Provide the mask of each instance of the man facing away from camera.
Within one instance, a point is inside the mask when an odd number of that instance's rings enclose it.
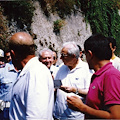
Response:
[[[54,94],[53,81],[50,73],[46,66],[45,66],[40,62],[39,61],[37,57],[35,57],[35,46],[32,38],[29,33],[23,32],[18,32],[13,35],[12,36],[9,41],[9,46],[11,51],[12,61],[15,67],[19,70],[21,70],[21,72],[18,77],[13,87],[12,99],[11,102],[9,116],[10,116],[10,120],[31,120],[35,119],[39,120],[44,119],[52,119],[52,112],[54,100]]]

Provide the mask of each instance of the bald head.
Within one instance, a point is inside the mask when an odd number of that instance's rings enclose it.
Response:
[[[22,45],[30,45],[34,44],[33,37],[32,39],[31,35],[25,32],[18,32],[13,35],[12,36],[9,41],[9,43],[12,43]]]
[[[9,45],[10,49],[14,51],[15,53],[20,54],[18,55],[24,58],[29,55],[34,55],[35,53],[35,47],[33,39],[31,35],[25,32],[18,32],[13,35],[12,36],[9,41]]]

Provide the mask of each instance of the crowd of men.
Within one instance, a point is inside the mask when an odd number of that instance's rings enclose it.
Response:
[[[9,42],[9,50],[4,51],[0,48],[0,120],[54,120],[73,120],[96,119],[120,119],[120,59],[115,55],[116,45],[116,40],[110,37],[106,37],[101,34],[96,34],[89,37],[84,43],[84,52],[78,44],[73,41],[64,42],[61,48],[61,54],[60,58],[63,62],[59,65],[56,64],[58,59],[57,52],[52,50],[48,48],[45,48],[39,51],[39,56],[34,55],[36,50],[33,38],[29,33],[25,32],[17,32],[10,37]],[[86,57],[86,61],[82,58],[84,53]]]

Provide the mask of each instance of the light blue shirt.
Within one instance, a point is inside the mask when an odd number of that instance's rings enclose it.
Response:
[[[6,101],[10,101],[11,100],[11,96],[12,90],[13,85],[17,79],[18,73],[15,69],[11,61],[10,63],[6,63],[5,67],[4,68],[0,68],[0,100]]]

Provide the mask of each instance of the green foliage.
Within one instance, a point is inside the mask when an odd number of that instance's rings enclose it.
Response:
[[[60,31],[60,30],[64,25],[65,24],[64,20],[60,19],[59,19],[55,21],[54,22],[54,33],[55,31],[56,35],[59,35]]]
[[[7,46],[6,40],[9,35],[7,31],[8,29],[7,24],[8,22],[3,14],[3,10],[0,5],[0,49],[6,50],[5,49]]]
[[[75,14],[77,10],[78,11],[79,7],[81,9],[83,14],[85,14],[85,20],[90,23],[91,29],[93,34],[97,33],[101,33],[107,37],[107,36],[111,36],[115,38],[117,42],[117,55],[120,50],[120,16],[118,13],[118,9],[120,9],[120,0],[42,0],[42,3],[41,0],[37,0],[42,4],[43,11],[48,14],[46,15],[49,16],[49,11],[55,12],[56,11],[61,18],[65,18],[65,16],[67,16],[74,12]],[[57,20],[55,23],[54,21],[54,31],[60,32],[60,28],[59,23]],[[48,8],[49,5],[49,10]]]
[[[120,16],[118,13],[118,9],[120,9],[120,0],[38,0],[46,16],[49,17],[50,13],[53,12],[53,13],[57,12],[58,14],[62,19],[66,17],[67,16],[71,15],[71,13],[75,13],[78,12],[79,8],[83,11],[82,12],[85,16],[85,20],[90,23],[93,35],[95,33],[101,33],[106,36],[110,36],[114,37],[117,41],[117,55],[120,50]],[[2,8],[4,8],[4,15],[2,15],[1,7],[0,10],[0,16],[1,14],[0,21],[0,43],[3,44],[5,42],[1,43],[1,40],[5,40],[7,38],[8,34],[6,31],[7,31],[7,20],[5,20],[4,16],[7,16],[8,21],[9,20],[13,19],[18,22],[17,23],[21,30],[26,24],[28,31],[30,31],[30,28],[32,20],[34,8],[33,5],[33,0],[26,1],[22,1],[16,0],[18,1],[1,1],[0,3],[0,7],[2,4]],[[57,35],[58,34],[60,33],[60,29],[63,27],[64,23],[61,19],[60,20],[54,21],[54,31]],[[78,31],[78,35],[80,35],[79,33]]]
[[[74,5],[76,4],[75,0],[58,0],[60,1],[56,1],[55,6],[57,12],[60,17],[63,18],[67,15],[67,16],[70,15],[71,15],[71,14],[74,10]]]
[[[28,28],[26,29],[30,30],[30,26],[32,22],[33,13],[34,9],[32,1],[31,0],[29,1],[8,1],[0,2],[2,6],[4,9],[4,14],[7,16],[8,20],[15,19],[13,20],[17,21],[18,25],[20,28],[21,29],[25,28],[24,27],[25,24]]]
[[[118,55],[119,50],[120,52],[120,46],[119,48],[120,44],[120,17],[118,13],[119,3],[119,1],[117,0],[109,0],[111,1],[105,0],[92,0],[88,1],[86,0],[86,4],[85,2],[83,7],[82,7],[82,11],[84,12],[86,20],[90,23],[92,31],[93,34],[97,33],[101,33],[107,37],[108,36],[114,37],[116,39],[117,43],[117,51],[116,51]],[[83,4],[81,1],[81,3],[81,7]]]
[[[76,1],[78,0],[37,0],[39,1],[42,8],[46,16],[49,17],[49,12],[57,12],[57,13],[61,18],[65,18],[65,16],[71,15],[71,13],[75,11],[75,7],[74,6],[77,2]]]

